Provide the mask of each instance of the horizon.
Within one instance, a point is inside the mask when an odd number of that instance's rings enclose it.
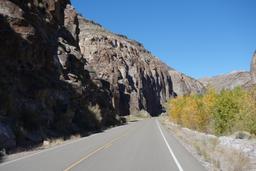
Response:
[[[206,2],[199,0],[191,2],[187,0],[180,1],[172,0],[171,2],[163,1],[151,1],[147,3],[144,1],[137,2],[134,0],[127,2],[119,2],[112,0],[107,2],[93,1],[84,1],[72,0],[72,5],[87,19],[92,20],[100,24],[108,30],[114,33],[126,35],[129,38],[141,42],[145,48],[164,62],[169,66],[189,76],[196,78],[202,78],[215,76],[229,73],[235,71],[250,71],[250,67],[251,59],[256,48],[255,44],[256,36],[256,22],[254,18],[256,14],[252,7],[256,6],[256,1],[250,0],[244,1],[240,0],[230,1],[232,0],[221,1],[221,0]]]

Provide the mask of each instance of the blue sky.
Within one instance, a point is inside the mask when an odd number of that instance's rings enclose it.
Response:
[[[84,16],[99,23],[112,32],[123,34],[144,44],[145,47],[170,66],[188,75],[198,78],[226,73],[236,70],[249,70],[251,58],[253,53],[256,49],[256,0],[128,0],[72,0],[73,6]]]

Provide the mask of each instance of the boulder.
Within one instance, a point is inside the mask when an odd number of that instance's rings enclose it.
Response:
[[[247,140],[251,139],[252,135],[248,132],[244,131],[237,131],[239,132],[235,132],[231,137],[233,137],[235,139],[246,139]]]

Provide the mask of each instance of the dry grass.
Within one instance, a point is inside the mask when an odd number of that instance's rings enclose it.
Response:
[[[197,157],[207,169],[213,171],[245,171],[252,170],[252,163],[250,159],[247,155],[241,151],[243,150],[239,150],[232,148],[228,148],[225,146],[220,145],[218,137],[213,136],[209,136],[199,133],[195,136],[195,131],[191,131],[191,133],[188,129],[184,129],[177,125],[171,124],[166,118],[161,121],[167,126],[170,131],[174,133],[174,134],[191,153],[195,155],[196,159]]]
[[[77,134],[76,135],[72,135],[68,140],[64,140],[64,138],[60,138],[50,139],[45,140],[42,145],[43,148],[47,148],[52,147],[63,144],[64,143],[68,141],[77,139],[81,138],[81,135]]]
[[[243,153],[242,152],[230,149],[225,149],[224,152],[225,150],[224,154],[226,155],[222,156],[227,160],[229,164],[232,163],[233,163],[233,165],[229,165],[228,170],[239,171],[248,171],[250,167],[250,159]]]

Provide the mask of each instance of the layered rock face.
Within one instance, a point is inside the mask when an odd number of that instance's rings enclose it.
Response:
[[[79,31],[77,14],[68,0],[4,0],[0,0],[0,59],[1,61],[0,74],[0,148],[12,148],[18,145],[28,145],[32,142],[37,143],[50,136],[66,135],[71,133],[98,129],[103,126],[117,123],[116,116],[112,103],[110,87],[109,83],[96,77],[92,79],[89,73],[86,69],[87,65],[78,45],[78,37]]]
[[[107,31],[104,28],[97,24],[79,17],[79,26],[80,30],[79,39],[79,43],[81,51],[85,58],[92,67],[91,69],[91,73],[95,73],[99,77],[111,83],[111,89],[113,93],[113,102],[118,113],[122,115],[134,114],[143,109],[150,113],[152,115],[159,115],[162,111],[162,104],[173,95],[172,82],[171,78],[168,72],[169,68],[143,47],[143,45],[135,41],[130,40],[126,37],[121,35],[117,35]]]
[[[177,96],[181,96],[191,94],[201,94],[205,92],[205,88],[203,84],[199,81],[188,76],[175,70],[171,70],[173,69],[169,70],[169,73],[172,79],[173,85],[173,89]]]

